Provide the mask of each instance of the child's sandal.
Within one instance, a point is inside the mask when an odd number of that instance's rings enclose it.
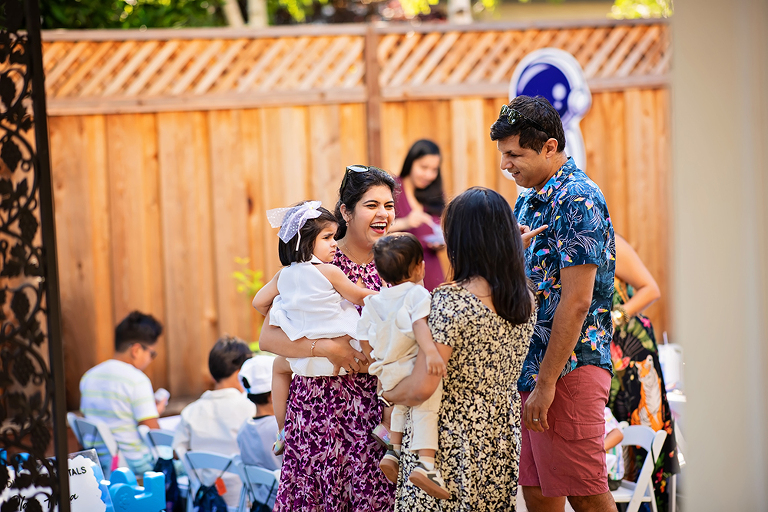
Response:
[[[386,426],[380,423],[375,427],[371,433],[372,437],[376,440],[379,445],[388,450],[392,450],[393,448],[391,444],[389,431]]]
[[[278,456],[283,454],[285,449],[285,432],[283,427],[278,434],[277,439],[273,445],[272,450],[274,455]]]

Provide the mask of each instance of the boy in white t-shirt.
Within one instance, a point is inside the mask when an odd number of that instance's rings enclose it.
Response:
[[[238,432],[237,441],[243,463],[264,468],[270,470],[276,470],[281,467],[283,457],[274,454],[272,450],[272,444],[278,433],[278,426],[273,407],[271,389],[274,357],[263,355],[256,355],[243,364],[239,373],[240,382],[245,389],[249,400],[256,405],[256,415],[252,418],[245,421]],[[266,486],[260,486],[256,494],[256,500],[272,509],[277,495],[277,489],[271,489]]]
[[[430,311],[431,295],[423,286],[425,266],[421,244],[415,236],[409,233],[398,233],[380,238],[373,248],[374,261],[380,277],[392,286],[381,290],[379,294],[366,297],[357,334],[364,351],[374,360],[369,369],[369,373],[378,377],[380,382],[380,394],[393,388],[404,378],[412,373],[418,352],[425,351],[428,374],[446,376],[446,365],[438,351],[426,320]],[[395,405],[391,415],[390,438],[393,448],[387,452],[379,466],[390,481],[396,482],[399,470],[400,450],[407,413],[410,408],[413,427],[411,449],[419,454],[419,462],[408,480],[435,498],[450,499],[450,494],[439,472],[435,467],[435,455],[438,448],[438,414],[442,398],[442,380],[433,395],[420,405],[413,407]]]
[[[256,413],[256,406],[246,398],[238,377],[238,373],[243,363],[254,355],[244,341],[233,337],[225,336],[218,340],[209,353],[208,364],[209,370],[216,383],[213,390],[204,392],[200,398],[183,409],[181,413],[181,418],[175,432],[172,445],[178,456],[182,458],[187,451],[208,451],[230,456],[238,454],[237,434],[242,424]],[[206,469],[187,468],[206,486],[215,485],[229,507],[237,507],[242,485],[241,479],[235,474]],[[217,481],[220,474],[222,481]]]
[[[159,428],[157,418],[165,407],[165,402],[156,403],[150,379],[143,372],[157,355],[155,348],[158,338],[162,333],[162,325],[153,316],[134,311],[119,323],[115,330],[115,351],[112,358],[88,370],[80,380],[81,399],[80,410],[87,419],[100,421],[109,427],[130,469],[138,476],[153,469],[153,457],[138,432],[138,425],[145,425],[152,429]],[[97,447],[103,466],[107,466],[109,455],[105,447]]]

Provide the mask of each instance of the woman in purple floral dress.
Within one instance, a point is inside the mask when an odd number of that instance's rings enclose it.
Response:
[[[310,377],[294,376],[291,386],[285,425],[285,451],[278,494],[274,510],[278,512],[368,512],[391,511],[394,506],[394,487],[379,470],[378,464],[384,452],[369,433],[381,422],[382,408],[376,396],[377,379],[367,374],[367,362],[365,356],[351,347],[346,338],[311,340],[304,338],[292,342],[279,328],[270,326],[267,318],[262,329],[260,344],[262,349],[287,357],[324,356],[337,366],[347,368],[348,375],[329,377]],[[360,286],[377,291],[383,286],[373,263],[372,244],[386,233],[394,219],[394,204],[395,180],[385,172],[373,167],[353,166],[347,168],[340,189],[336,215],[339,219],[339,247],[333,263],[342,269],[351,280]]]

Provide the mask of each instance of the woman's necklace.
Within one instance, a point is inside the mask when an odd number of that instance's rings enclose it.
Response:
[[[356,257],[351,251],[350,248],[345,239],[342,239],[339,244],[342,252],[344,254],[354,263],[361,266],[365,266],[371,263],[373,259],[373,255],[371,254],[367,261],[363,262],[364,260]]]

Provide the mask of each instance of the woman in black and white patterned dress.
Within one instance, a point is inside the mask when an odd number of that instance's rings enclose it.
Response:
[[[520,433],[520,400],[516,385],[529,345],[535,319],[535,307],[524,269],[523,240],[509,204],[500,194],[486,188],[471,188],[448,204],[443,221],[448,255],[453,271],[453,281],[433,291],[429,325],[440,352],[447,364],[447,376],[443,380],[444,390],[439,416],[439,449],[435,462],[452,496],[450,500],[437,500],[407,481],[417,461],[417,455],[409,450],[410,429],[406,426],[396,499],[396,512],[445,511],[514,511],[517,486]],[[383,397],[392,402],[413,406],[428,398],[438,385],[439,377],[428,375],[424,357],[419,353],[413,373]]]

